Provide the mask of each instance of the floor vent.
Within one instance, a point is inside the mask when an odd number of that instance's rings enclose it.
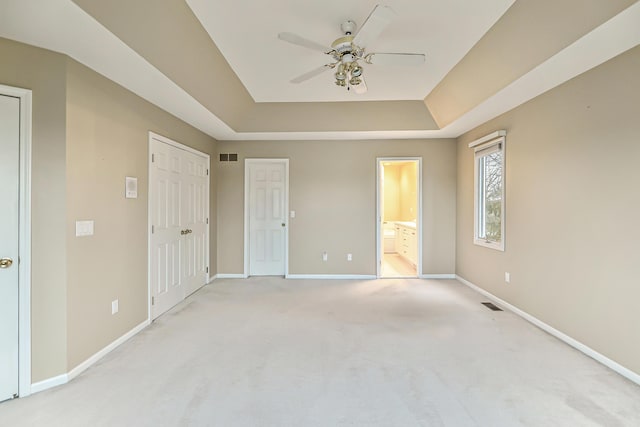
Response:
[[[490,302],[482,302],[481,304],[493,311],[503,311],[503,310],[494,304]]]

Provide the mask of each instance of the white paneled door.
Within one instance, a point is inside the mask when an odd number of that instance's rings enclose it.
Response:
[[[0,182],[2,186],[2,200],[0,204],[0,402],[17,396],[18,392],[18,347],[19,343],[18,316],[18,298],[19,292],[18,277],[19,201],[19,149],[20,127],[20,99],[8,96],[0,95]]]
[[[150,249],[151,317],[154,319],[178,303],[205,284],[208,278],[208,247],[209,177],[208,173],[209,159],[207,155],[182,148],[177,144],[160,137],[151,135],[150,143],[151,161],[150,165],[149,202],[151,225]]]
[[[252,276],[269,275],[286,275],[286,241],[288,177],[288,159],[247,159],[246,164],[246,170],[248,186],[247,214],[248,218],[248,263],[249,269],[248,274]]]

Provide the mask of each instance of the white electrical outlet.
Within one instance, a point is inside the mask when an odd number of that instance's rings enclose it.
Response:
[[[112,309],[112,314],[116,314],[119,310],[119,300],[117,299],[111,302],[113,303],[111,305]]]
[[[327,252],[323,252],[322,259],[323,257],[323,261],[327,261],[328,260],[328,256]]]
[[[347,261],[352,261],[352,255],[353,254],[349,253],[347,255]]]
[[[509,272],[505,272],[505,281],[506,283],[510,283],[510,274]]]

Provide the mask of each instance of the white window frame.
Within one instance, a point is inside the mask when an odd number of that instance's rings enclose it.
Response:
[[[502,130],[493,133],[470,143],[469,147],[474,149],[474,244],[496,250],[505,251],[505,223],[506,201],[505,196],[506,158],[505,154],[506,136],[506,131]],[[480,187],[481,183],[479,177],[480,170],[479,165],[479,160],[486,155],[500,151],[502,160],[501,175],[502,184],[501,193],[501,221],[500,225],[501,231],[501,237],[500,241],[494,241],[488,240],[479,236],[481,230],[480,221],[481,217],[480,208]]]

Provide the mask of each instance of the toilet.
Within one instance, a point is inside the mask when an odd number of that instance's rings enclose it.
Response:
[[[392,222],[383,221],[383,243],[384,253],[396,253],[396,235],[395,224]]]

